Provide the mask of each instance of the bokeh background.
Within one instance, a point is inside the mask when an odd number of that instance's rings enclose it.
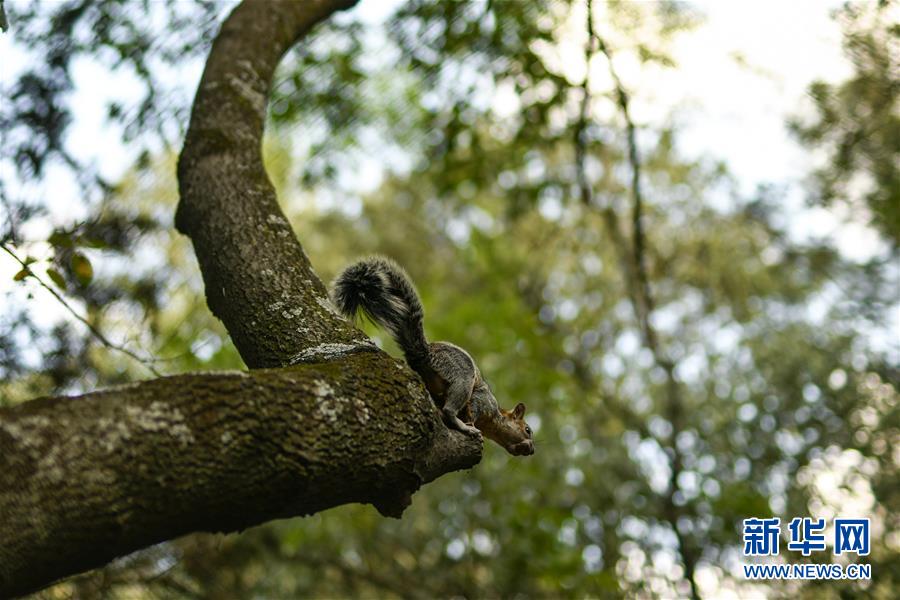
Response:
[[[428,337],[456,342],[473,353],[504,407],[523,401],[536,436],[536,455],[522,460],[489,445],[478,468],[442,478],[419,492],[401,521],[385,519],[369,506],[346,506],[304,519],[278,521],[235,535],[193,535],[148,549],[38,594],[42,598],[535,597],[896,597],[900,584],[900,105],[900,14],[897,2],[658,2],[362,0],[360,7],[325,24],[285,58],[272,93],[264,153],[284,209],[323,280],[360,254],[385,253],[406,266],[424,298]],[[244,367],[226,333],[207,309],[191,244],[172,229],[177,190],[174,167],[204,59],[218,26],[235,3],[198,0],[7,0],[10,30],[0,36],[0,405],[50,394],[70,394],[187,370]],[[871,581],[749,583],[741,577],[741,519],[766,516],[871,517]],[[776,562],[835,562],[830,550],[807,558],[784,550]],[[397,352],[383,334],[371,332],[390,352]]]

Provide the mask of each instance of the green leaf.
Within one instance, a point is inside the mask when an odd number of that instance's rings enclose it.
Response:
[[[74,242],[71,236],[71,234],[59,231],[54,231],[49,237],[47,242],[56,247],[64,247],[69,248],[74,246]]]
[[[65,290],[66,288],[66,284],[65,280],[61,274],[56,270],[52,268],[47,268],[47,275],[60,289]]]
[[[104,240],[100,238],[92,237],[82,237],[79,239],[80,245],[92,248],[99,249],[104,249],[109,247],[109,244]]]
[[[30,273],[29,269],[25,268],[24,268],[18,272],[14,275],[14,281],[21,281],[25,279]]]
[[[72,269],[79,283],[83,285],[88,285],[91,281],[93,277],[93,268],[88,258],[80,253],[74,253],[71,259],[71,263]]]

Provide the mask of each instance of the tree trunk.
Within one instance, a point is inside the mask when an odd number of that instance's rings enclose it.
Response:
[[[355,0],[247,0],[231,12],[214,44],[198,91],[178,170],[181,198],[176,219],[178,229],[191,237],[203,273],[209,307],[225,324],[247,365],[254,371],[192,374],[157,379],[76,397],[43,398],[0,410],[0,597],[27,593],[141,548],[194,531],[232,532],[273,519],[308,514],[349,502],[372,503],[382,514],[399,517],[420,485],[450,471],[472,467],[481,459],[481,441],[446,429],[422,383],[409,368],[379,351],[365,335],[337,314],[328,301],[326,291],[284,217],[262,165],[260,146],[268,92],[280,56],[316,24]]]

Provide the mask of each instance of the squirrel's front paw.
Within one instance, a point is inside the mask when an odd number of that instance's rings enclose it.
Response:
[[[455,415],[450,412],[444,411],[443,414],[444,420],[448,428],[457,430],[468,435],[481,436],[481,432],[474,426],[466,424]]]
[[[475,427],[470,425],[464,424],[464,432],[474,436],[480,438],[482,435],[481,431]]]

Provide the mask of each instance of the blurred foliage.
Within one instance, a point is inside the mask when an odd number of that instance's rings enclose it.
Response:
[[[844,31],[844,50],[854,69],[852,76],[841,84],[830,84],[821,81],[813,83],[809,91],[817,111],[814,120],[794,119],[792,128],[802,142],[811,147],[823,149],[828,155],[825,164],[815,175],[814,202],[829,205],[835,202],[847,203],[852,211],[866,211],[869,223],[880,230],[891,242],[896,252],[900,246],[900,5],[896,1],[883,0],[845,5],[836,15]]]
[[[84,168],[77,153],[65,143],[66,131],[72,120],[69,96],[73,89],[73,71],[84,57],[101,60],[111,68],[129,72],[142,84],[141,95],[129,109],[113,101],[106,108],[110,120],[123,126],[125,142],[151,131],[164,137],[174,132],[173,139],[186,128],[188,107],[167,97],[166,68],[195,56],[204,56],[218,27],[222,4],[209,0],[195,0],[189,4],[175,0],[126,2],[121,0],[66,0],[58,2],[14,2],[8,8],[13,26],[10,32],[22,46],[38,53],[41,59],[20,74],[3,93],[7,99],[0,110],[0,124],[5,136],[1,157],[12,162],[24,177],[40,176],[52,160]],[[96,183],[96,174],[89,170],[82,174],[84,183]],[[157,37],[151,27],[151,22],[156,29],[169,34]]]
[[[626,127],[611,80],[592,80],[586,119],[579,110],[586,87],[561,46],[587,47],[585,4],[564,2],[414,2],[401,5],[380,36],[342,14],[287,57],[274,88],[264,155],[283,205],[315,266],[326,281],[355,256],[376,252],[392,256],[408,269],[424,298],[427,336],[461,343],[475,356],[503,406],[524,402],[536,437],[536,456],[518,460],[489,445],[478,468],[442,478],[422,489],[401,521],[385,520],[369,507],[347,506],[307,518],[275,522],[234,536],[194,535],[156,546],[47,590],[41,597],[596,597],[689,595],[688,572],[709,598],[729,589],[741,595],[890,598],[900,579],[900,421],[897,350],[889,319],[897,307],[898,273],[890,256],[850,263],[826,241],[797,242],[786,232],[781,189],[769,185],[744,198],[717,157],[689,161],[678,154],[678,129],[639,124],[648,274],[656,306],[649,319],[673,367],[678,403],[672,403],[671,382],[641,337],[620,257],[633,232],[609,236],[609,212],[626,222],[632,203]],[[51,57],[13,83],[15,101],[1,110],[10,128],[0,193],[8,210],[1,241],[31,263],[10,293],[45,294],[37,278],[61,292],[87,321],[140,360],[102,343],[72,319],[46,326],[28,299],[0,315],[0,402],[13,403],[44,394],[81,391],[146,377],[150,366],[165,373],[242,366],[221,325],[208,313],[192,248],[170,226],[177,196],[172,149],[148,154],[117,184],[83,178],[87,218],[27,236],[51,218],[52,201],[29,195],[30,181],[56,162],[79,169],[77,149],[65,144],[67,69],[80,53],[109,66],[129,65],[150,88],[135,106],[109,111],[113,121],[129,114],[135,141],[152,147],[171,127],[184,128],[187,105],[153,93],[160,61],[204,55],[221,4],[145,3],[160,20],[142,21],[131,2],[66,2],[10,7],[11,31],[26,45]],[[740,580],[740,521],[751,516],[836,516],[849,506],[873,518],[873,581],[759,587]],[[595,5],[595,22],[610,56],[631,59],[644,68],[677,68],[668,48],[689,31],[699,17],[685,4],[612,2]],[[799,131],[810,144],[826,144],[847,129],[897,120],[882,104],[860,113],[847,112],[872,99],[852,82],[889,80],[890,61],[856,61],[858,73],[828,94],[835,116]],[[889,169],[889,128],[884,138],[868,136],[835,184],[856,172],[870,174],[873,222],[888,240],[897,187]],[[878,44],[888,38],[843,15],[848,34]],[[595,203],[579,198],[579,177],[587,178]],[[589,56],[596,72],[606,71],[606,55]],[[577,143],[587,154],[579,173]],[[395,353],[383,332],[371,334]]]

